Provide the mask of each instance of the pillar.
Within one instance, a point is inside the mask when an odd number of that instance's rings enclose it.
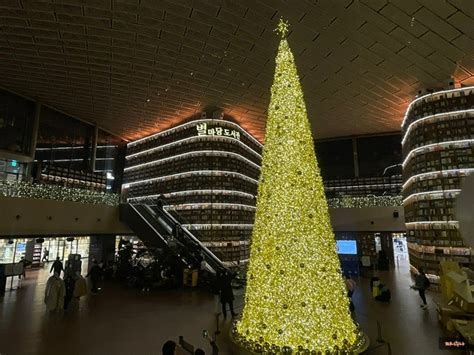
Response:
[[[352,146],[353,156],[354,174],[355,178],[358,178],[359,176],[359,172],[358,153],[357,144],[357,140],[354,136],[354,138],[352,138]]]
[[[35,109],[31,131],[31,136],[29,150],[29,156],[32,162],[26,165],[26,170],[23,175],[27,181],[31,179],[33,169],[36,150],[40,119],[41,109],[41,101],[36,99],[35,105]]]
[[[90,161],[90,169],[93,173],[95,171],[96,163],[97,146],[98,138],[98,128],[97,123],[94,127],[92,138],[92,145]]]

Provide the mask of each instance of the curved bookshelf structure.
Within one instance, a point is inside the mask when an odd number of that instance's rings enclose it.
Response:
[[[402,126],[403,136],[402,144],[403,154],[403,198],[411,266],[416,269],[422,266],[428,273],[439,275],[439,262],[444,259],[450,259],[466,265],[474,263],[470,248],[464,246],[459,230],[459,224],[454,215],[454,202],[461,189],[461,182],[468,175],[474,173],[474,87],[461,88],[436,92],[416,98],[408,107]]]
[[[189,229],[197,230],[202,242],[214,252],[229,266],[242,266],[248,261],[249,241],[252,231],[256,202],[257,187],[261,163],[262,145],[254,138],[237,124],[226,119],[209,119],[203,114],[175,127],[128,144],[123,188],[126,192],[129,202],[153,202],[160,195],[164,195],[164,204],[166,209],[175,211],[187,221]]]

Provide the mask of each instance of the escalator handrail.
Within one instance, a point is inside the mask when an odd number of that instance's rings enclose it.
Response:
[[[136,209],[147,222],[148,224],[153,226],[154,228],[153,230],[159,235],[160,239],[162,239],[167,242],[168,247],[169,245],[169,240],[171,235],[162,224],[159,220],[156,214],[153,210],[150,211],[149,207],[145,205],[137,205]],[[161,232],[160,229],[164,229]]]
[[[148,205],[143,205],[146,210],[157,220],[158,220],[158,224],[159,222],[162,226],[164,228],[166,228],[165,226],[164,226],[160,223],[159,219],[160,219],[158,215],[154,209],[153,209]],[[167,224],[167,225],[167,229],[171,229],[170,230],[166,230],[169,232],[167,233],[172,234],[172,228],[166,221],[162,221]]]
[[[182,225],[184,224],[188,225],[192,227],[194,225],[193,224],[181,215],[176,209],[167,207],[169,208],[165,209],[163,210],[165,210],[176,220]],[[186,227],[185,227],[189,232],[196,236],[196,235],[202,238],[203,238],[203,236],[199,231],[198,229],[190,229]],[[227,270],[229,268],[223,264],[222,260],[217,257],[215,252],[212,252],[219,260],[223,267]],[[232,262],[232,266],[237,266],[240,265],[236,262]],[[219,255],[224,256],[223,252],[219,252]]]
[[[192,227],[194,225],[193,224],[181,215],[176,209],[172,208],[169,208],[165,210],[176,220],[182,225],[184,224],[188,225]],[[196,235],[202,237],[204,236],[198,231],[200,230],[196,229],[184,227],[185,228],[196,237]],[[227,269],[227,265],[226,267],[222,262],[222,260],[217,257],[215,252],[213,252],[214,254],[219,260],[222,263],[223,267]],[[240,265],[237,263],[232,261],[232,265],[236,266]],[[223,256],[224,254],[221,252],[218,253]],[[173,215],[174,213],[177,217],[177,218]],[[173,214],[170,213],[172,210]]]
[[[136,207],[131,204],[129,204],[140,216],[153,230],[156,234],[166,245],[171,251],[172,249],[167,239],[163,237],[163,233],[158,232],[156,229],[147,219]],[[141,206],[145,208],[145,210],[149,215],[154,220],[158,221],[158,215],[155,219],[155,217],[150,211],[150,207],[147,205],[143,205],[139,204],[138,206]],[[185,264],[189,266],[190,265],[186,260],[182,259],[180,255],[176,255],[181,258],[181,259]],[[175,241],[178,243],[182,245],[182,243],[178,241]],[[152,208],[151,211],[153,211]]]
[[[149,221],[138,211],[136,207],[131,204],[129,204],[133,210],[137,213],[137,215],[141,217],[141,218],[156,234],[169,248],[169,244],[168,241],[164,238],[163,237]]]
[[[170,214],[167,210],[163,209],[163,213],[170,219],[175,223],[179,224],[185,232],[190,239],[199,246],[212,261],[217,264],[217,266],[221,269],[227,270],[227,269],[220,259],[216,257],[216,255],[212,252],[205,246],[195,236],[174,217]]]

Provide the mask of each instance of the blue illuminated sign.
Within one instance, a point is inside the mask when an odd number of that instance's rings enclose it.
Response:
[[[338,254],[342,254],[357,255],[357,244],[356,240],[336,240],[337,248],[337,252]]]

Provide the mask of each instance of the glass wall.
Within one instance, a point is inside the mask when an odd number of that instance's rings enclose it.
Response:
[[[359,178],[368,178],[397,175],[401,175],[401,165],[402,160],[401,143],[401,134],[387,134],[378,136],[367,136],[355,137],[355,141],[357,149],[357,157]],[[345,179],[350,179],[355,178],[354,155],[354,148],[352,138],[339,139],[319,141],[315,141],[315,147],[321,174],[324,180]]]
[[[42,246],[43,246],[42,257],[44,254],[45,249],[49,251],[49,260],[53,260],[58,257],[62,260],[66,260],[70,254],[80,254],[82,259],[88,258],[89,254],[90,237],[74,237],[74,240],[68,241],[66,237],[58,237],[56,238],[45,238],[45,241]]]
[[[30,261],[31,256],[27,256],[27,244],[30,243],[34,244],[38,249],[38,257],[41,261],[45,256],[46,249],[49,253],[47,260],[52,261],[58,257],[63,261],[67,260],[70,254],[80,254],[82,259],[89,257],[90,237],[84,236],[86,237],[75,237],[69,242],[66,237],[44,238],[44,242],[40,244],[35,243],[35,238],[0,239],[0,263],[9,263],[18,262],[22,256]]]
[[[357,143],[359,170],[360,176],[367,177],[376,177],[383,176],[385,170],[385,175],[390,175],[401,174],[401,166],[397,167],[393,165],[401,164],[402,160],[401,141],[401,134],[395,134],[393,135],[380,136],[372,137],[358,138]]]
[[[24,238],[19,238],[17,239],[11,239],[13,240],[5,239],[0,239],[0,263],[10,263],[17,262],[22,258],[20,257],[25,257],[26,253],[26,248],[28,239]]]
[[[0,89],[0,149],[21,154],[30,154],[31,130],[34,119],[35,103]]]
[[[35,159],[36,163],[35,176],[37,180],[41,179],[40,173],[53,176],[59,175],[67,180],[71,178],[86,181],[100,185],[100,189],[109,192],[117,191],[115,182],[116,178],[120,179],[123,169],[123,163],[125,152],[121,147],[125,144],[120,138],[98,129],[96,157],[94,168],[92,162],[92,152],[94,137],[94,126],[75,119],[46,107],[42,111],[41,115]]]
[[[119,191],[125,156],[125,142],[116,136],[99,129],[97,137],[96,164],[92,164],[92,151],[94,140],[95,126],[43,105],[41,106],[35,151],[34,164],[24,164],[11,159],[11,153],[17,153],[20,162],[31,154],[32,132],[35,119],[36,103],[12,93],[0,89],[0,180],[32,180],[42,183],[41,178],[42,173],[53,176],[59,172],[64,179],[74,179],[79,175],[79,180],[101,185],[100,189],[111,192]]]
[[[321,173],[324,180],[333,179],[340,179],[355,178],[354,171],[352,144],[352,139],[343,139],[345,140],[340,140],[316,142],[316,152]]]
[[[0,160],[0,180],[15,181],[22,181],[25,170],[25,164],[19,162],[15,160]]]
[[[35,160],[48,164],[59,165],[59,166],[80,171],[89,169],[89,161],[91,153],[93,126],[77,120],[47,107],[42,107],[37,142],[37,150]]]

